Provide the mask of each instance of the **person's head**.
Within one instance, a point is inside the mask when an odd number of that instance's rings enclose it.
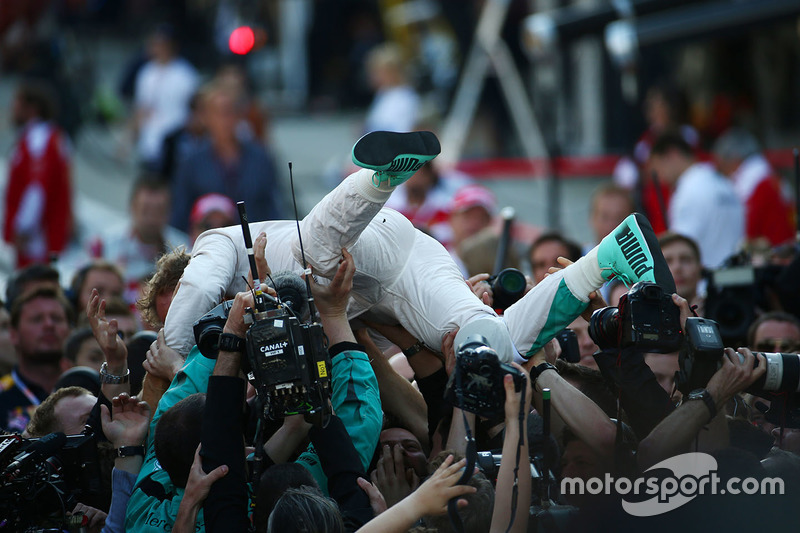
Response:
[[[615,229],[629,215],[634,212],[635,207],[630,192],[626,189],[614,184],[606,184],[595,190],[591,200],[590,222],[596,239],[598,243]]]
[[[558,256],[564,257],[574,262],[582,256],[580,247],[575,243],[567,239],[557,232],[550,232],[540,235],[532,244],[529,251],[529,259],[531,264],[534,280],[537,284],[543,280],[550,267],[560,267],[557,261]]]
[[[12,103],[11,119],[15,127],[19,127],[24,125],[28,122],[35,119],[46,121],[52,120],[56,117],[57,111],[56,99],[52,87],[43,81],[37,80],[32,80],[23,83],[18,88]]]
[[[205,393],[195,393],[178,402],[164,413],[156,425],[154,443],[156,457],[161,466],[168,474],[173,484],[177,487],[185,487],[194,458],[195,451],[200,442],[203,415],[206,397]]]
[[[147,289],[144,296],[138,300],[136,305],[141,313],[143,320],[154,327],[163,326],[170,305],[179,281],[191,257],[182,247],[163,255],[157,260],[155,273],[147,283]]]
[[[439,177],[437,171],[431,163],[428,163],[423,166],[405,182],[404,186],[407,197],[423,203],[429,191],[433,190],[439,184]]]
[[[237,212],[235,203],[229,197],[216,193],[209,193],[197,199],[192,208],[190,216],[190,238],[193,243],[200,234],[207,230],[229,226],[236,224],[236,220]]]
[[[92,368],[99,372],[101,366],[105,359],[103,352],[93,334],[91,328],[85,327],[74,331],[67,339],[64,346],[64,355],[69,362],[74,366],[82,366]]]
[[[176,55],[177,51],[173,28],[167,24],[162,24],[155,28],[148,39],[147,48],[148,53],[151,59],[158,63],[165,64],[170,62]]]
[[[656,172],[658,179],[672,186],[690,165],[694,163],[694,154],[690,146],[678,131],[667,131],[657,138],[651,150],[649,162],[650,169]]]
[[[418,439],[409,431],[405,429],[397,427],[385,429],[380,433],[377,452],[381,453],[382,449],[387,445],[391,451],[395,446],[399,446],[402,451],[405,467],[414,469],[417,475],[421,478],[427,475],[427,457],[422,445]]]
[[[459,514],[462,520],[465,533],[478,533],[490,530],[495,498],[495,489],[489,479],[481,472],[476,472],[468,482],[469,485],[475,487],[478,491],[461,497],[467,501],[467,506],[459,509]],[[424,524],[441,533],[454,532],[447,515],[423,517]],[[463,457],[452,451],[447,450],[441,452],[431,459],[428,465],[428,473],[433,474],[449,455],[454,455],[454,463]]]
[[[660,248],[675,282],[677,294],[691,302],[696,297],[697,287],[702,277],[702,266],[699,247],[693,239],[680,234],[668,233],[659,239]]]
[[[33,365],[57,365],[62,356],[62,347],[69,333],[72,311],[69,303],[60,292],[47,287],[43,287],[24,294],[16,300],[12,308],[10,336],[20,361]]]
[[[139,329],[134,315],[130,307],[125,301],[120,298],[112,298],[106,302],[105,312],[107,320],[116,320],[118,325],[118,331],[125,340],[130,339]]]
[[[490,225],[496,210],[496,201],[494,195],[487,189],[479,185],[467,185],[459,190],[454,196],[450,206],[450,222],[453,232],[453,244],[457,245],[467,238],[479,232]]]
[[[224,142],[234,140],[236,136],[236,128],[242,116],[241,102],[237,99],[237,95],[228,85],[213,82],[202,88],[202,112],[203,120],[209,135],[214,142]]]
[[[26,434],[33,438],[39,438],[54,432],[62,432],[68,435],[77,434],[82,432],[91,411],[97,400],[89,391],[81,387],[72,386],[56,390],[43,401],[36,409],[27,427]]]
[[[587,367],[596,369],[597,365],[594,359],[593,355],[599,348],[589,334],[589,323],[583,318],[579,316],[567,327],[574,331],[576,335],[578,343],[580,355],[580,364]]]
[[[83,313],[91,296],[92,290],[97,288],[100,298],[107,300],[114,297],[122,298],[124,289],[124,278],[119,268],[114,264],[104,260],[95,260],[82,268],[74,275],[70,288],[71,297],[74,301],[75,308],[78,313]]]
[[[146,174],[139,177],[134,184],[130,197],[130,211],[134,231],[142,242],[151,244],[163,241],[163,232],[168,223],[170,214],[170,192],[168,184],[156,176]]]
[[[405,63],[403,59],[402,51],[396,44],[387,43],[374,47],[370,52],[367,58],[367,68],[370,84],[375,91],[393,87],[403,85],[406,79],[405,70]]]
[[[773,311],[764,314],[757,318],[750,327],[748,333],[748,346],[755,351],[774,353],[795,353],[800,352],[800,321],[795,316],[785,312]]]
[[[337,504],[334,500],[325,496],[316,488],[304,486],[300,488],[291,488],[285,491],[275,505],[268,519],[267,533],[298,533],[309,532],[344,533],[345,529],[343,520]]]
[[[257,503],[254,513],[254,524],[257,532],[266,531],[269,517],[277,502],[288,489],[306,487],[318,489],[318,484],[308,469],[294,462],[272,465],[263,472],[259,481],[257,496]]]
[[[721,135],[714,144],[713,149],[714,159],[718,169],[724,175],[729,176],[733,174],[739,167],[744,160],[753,155],[759,153],[760,149],[759,144],[755,137],[747,130],[740,128],[731,128]]]
[[[667,83],[660,83],[649,88],[646,95],[644,106],[644,113],[649,127],[656,132],[661,132],[679,126],[684,119],[685,109],[685,98],[681,91],[672,85]]]
[[[48,287],[58,291],[61,291],[59,276],[59,272],[52,266],[48,264],[40,264],[36,263],[28,266],[16,271],[8,281],[6,288],[6,306],[9,311],[17,298],[23,294],[41,287]]]
[[[469,276],[483,273],[498,274],[494,270],[496,257],[501,237],[495,233],[492,228],[489,227],[463,240],[456,249]],[[505,257],[504,268],[520,268],[519,258],[513,246],[509,246]]]

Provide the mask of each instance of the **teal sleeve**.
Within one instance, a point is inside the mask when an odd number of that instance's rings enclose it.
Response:
[[[370,464],[381,430],[383,418],[378,383],[367,356],[364,352],[349,350],[337,355],[332,362],[332,405],[336,414],[342,421],[366,470]],[[310,471],[319,484],[323,492],[327,494],[327,481],[316,453],[311,446],[296,460]]]
[[[126,531],[170,531],[177,515],[178,507],[184,490],[173,486],[167,473],[162,469],[155,456],[154,443],[155,429],[160,418],[167,410],[186,397],[199,392],[206,392],[209,378],[213,372],[216,361],[202,356],[196,346],[188,354],[184,367],[176,375],[169,388],[164,394],[159,402],[151,422],[147,439],[145,460],[130,498],[126,515]],[[204,524],[201,511],[198,515],[198,532],[204,531]]]

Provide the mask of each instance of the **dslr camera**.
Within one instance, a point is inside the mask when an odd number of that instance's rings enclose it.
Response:
[[[615,348],[620,349],[635,346],[643,351],[652,352],[667,353],[679,350],[683,341],[679,309],[673,302],[670,294],[652,282],[640,281],[633,285],[628,292],[620,298],[619,307],[607,307],[597,310],[592,314],[588,330],[590,336],[601,349]]]
[[[295,296],[290,301],[284,301],[281,296],[293,291],[298,283],[302,286],[299,276],[291,274],[297,279],[289,283],[289,289],[276,283],[277,299],[257,291],[255,298],[255,308],[247,308],[244,320],[250,326],[246,334],[246,349],[249,377],[263,402],[265,418],[274,420],[297,414],[304,414],[310,420],[320,424],[330,413],[330,361],[321,324],[301,322],[303,300]],[[218,305],[194,324],[195,339],[199,350],[205,357],[216,358],[219,351],[219,338],[229,313],[233,301],[227,301]]]
[[[500,362],[496,351],[489,346],[486,338],[480,335],[471,335],[457,348],[455,368],[449,379],[445,393],[445,398],[451,405],[485,418],[493,418],[504,415],[505,391],[503,381],[505,374],[511,374],[514,380],[515,390],[520,391],[524,378],[523,374],[510,365]]]
[[[705,387],[713,375],[718,370],[725,347],[718,323],[712,320],[698,317],[689,317],[685,323],[686,341],[679,357],[679,370],[676,374],[676,386],[683,394],[687,394],[693,390]],[[767,372],[748,388],[747,392],[760,397],[770,398],[776,393],[794,393],[800,391],[800,354],[760,353],[766,358]],[[739,353],[740,361],[745,360]]]
[[[527,284],[524,274],[520,271],[514,268],[507,268],[488,278],[487,282],[490,286],[493,296],[493,307],[500,312],[502,312],[515,303],[524,295]]]

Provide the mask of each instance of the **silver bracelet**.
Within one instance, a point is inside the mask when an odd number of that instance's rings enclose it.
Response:
[[[102,384],[125,384],[129,382],[130,371],[131,370],[127,369],[125,374],[121,376],[117,375],[109,374],[107,370],[107,363],[105,362],[101,365],[100,372],[100,380]]]

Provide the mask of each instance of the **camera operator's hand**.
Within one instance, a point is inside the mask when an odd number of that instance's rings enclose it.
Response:
[[[271,275],[271,270],[265,256],[265,250],[267,242],[267,237],[266,233],[262,231],[256,238],[254,244],[254,256],[258,272],[258,276],[261,281],[264,281],[267,277]]]
[[[166,345],[163,327],[158,332],[157,338],[151,345],[146,354],[146,359],[143,363],[143,367],[148,373],[164,379],[171,382],[174,377],[183,366],[185,362],[182,356],[176,351]]]
[[[503,381],[505,390],[505,415],[506,425],[517,422],[519,418],[520,404],[522,393],[515,390],[514,380],[510,374],[506,374]],[[530,409],[533,389],[530,385],[529,374],[522,366],[512,361],[511,365],[522,373],[525,382],[525,396],[526,414]]]
[[[554,364],[559,354],[557,350],[558,346],[558,340],[553,339],[545,344],[541,350],[535,354],[526,362],[524,364],[522,368],[529,374],[532,369],[540,364],[547,362]]]
[[[756,355],[747,348],[739,348],[738,353],[731,348],[726,348],[722,360],[722,364],[709,381],[707,388],[719,409],[731,399],[733,395],[744,390],[751,385],[766,372],[767,365],[764,356],[760,354]]]
[[[99,296],[97,289],[93,289],[86,310],[89,324],[103,352],[106,359],[108,373],[114,375],[124,375],[127,370],[127,348],[124,341],[118,334],[118,324],[115,319],[107,320],[105,315],[106,301]]]
[[[676,306],[678,306],[680,311],[680,317],[679,319],[682,329],[686,329],[685,328],[686,319],[691,316],[694,316],[688,301],[680,296],[676,293],[672,294],[672,299]]]
[[[493,300],[493,293],[490,284],[486,281],[491,277],[487,272],[470,277],[466,281],[472,291],[485,305],[492,306]]]
[[[382,494],[388,507],[395,505],[406,497],[419,487],[419,479],[413,469],[405,467],[402,447],[398,445],[391,447],[384,445],[381,456],[378,460],[376,467],[371,476],[372,481]]]
[[[251,291],[247,291],[236,294],[223,330],[224,333],[229,333],[244,338],[249,326],[244,323],[244,319],[245,309],[249,307],[252,308],[255,306],[253,295]]]
[[[99,533],[105,525],[105,522],[108,515],[103,511],[78,502],[70,514],[72,516],[80,513],[86,517],[87,523],[87,528],[90,533]]]
[[[150,417],[150,407],[146,402],[136,397],[132,397],[124,393],[112,399],[112,411],[110,415],[106,405],[101,405],[101,419],[103,432],[115,448],[123,446],[137,446],[143,443],[147,434]]]
[[[349,252],[344,248],[342,248],[342,258],[337,271],[333,279],[329,285],[325,286],[318,284],[312,277],[311,282],[311,289],[318,309],[321,316],[330,317],[346,317],[349,295],[352,288],[354,274],[356,269],[354,261]]]

